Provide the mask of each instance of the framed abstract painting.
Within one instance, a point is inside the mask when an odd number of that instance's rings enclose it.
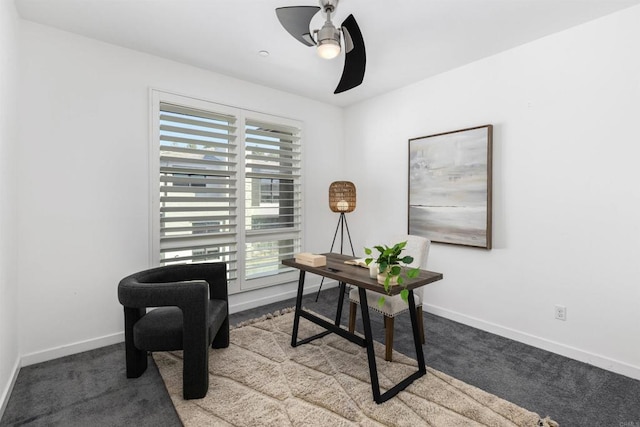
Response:
[[[491,209],[492,167],[492,124],[410,139],[409,144],[409,187],[408,228],[409,234],[427,237],[433,242],[437,242],[491,249],[492,241],[492,213]]]

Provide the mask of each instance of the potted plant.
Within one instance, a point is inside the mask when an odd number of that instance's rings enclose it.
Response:
[[[377,258],[372,257],[373,250],[370,248],[364,248],[367,257],[364,262],[369,266],[374,261],[378,266],[378,283],[384,286],[385,292],[389,293],[390,287],[395,284],[403,286],[405,279],[414,278],[418,276],[420,268],[410,268],[407,266],[415,260],[411,255],[400,255],[407,243],[407,241],[397,243],[390,247],[386,245],[378,245],[373,247],[379,252]],[[402,299],[407,303],[409,291],[404,287],[400,294]],[[379,305],[384,304],[384,296],[378,301]]]

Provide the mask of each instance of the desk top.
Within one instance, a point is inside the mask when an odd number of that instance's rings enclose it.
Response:
[[[344,261],[354,259],[354,256],[331,253],[326,253],[327,264],[326,266],[318,267],[313,267],[295,262],[294,258],[282,260],[282,264],[349,284],[368,289],[386,295],[383,286],[377,283],[377,280],[369,277],[369,269],[358,266],[344,264]],[[420,270],[419,277],[412,279],[405,279],[404,285],[410,290],[417,288],[442,279],[443,275],[440,273],[424,270]],[[404,286],[390,286],[389,295],[395,295],[400,293]]]

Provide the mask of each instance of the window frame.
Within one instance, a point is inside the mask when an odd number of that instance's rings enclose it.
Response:
[[[209,101],[167,92],[156,89],[150,89],[150,103],[151,107],[150,128],[149,172],[150,178],[150,233],[151,239],[149,259],[151,266],[161,265],[159,256],[161,248],[160,235],[160,182],[159,178],[160,164],[160,117],[161,103],[168,103],[215,113],[232,115],[236,117],[237,134],[235,142],[237,147],[236,156],[236,215],[237,221],[236,230],[237,242],[236,261],[237,275],[235,279],[229,281],[229,293],[231,294],[298,281],[298,272],[287,267],[276,273],[247,279],[246,274],[246,246],[248,242],[260,240],[261,232],[247,233],[245,221],[247,214],[245,200],[246,169],[245,146],[245,127],[248,121],[268,122],[279,125],[297,128],[299,141],[297,154],[300,171],[304,169],[302,152],[303,146],[303,123],[297,120],[220,104]],[[294,235],[298,242],[296,249],[300,250],[304,245],[304,212],[302,196],[303,177],[301,172],[296,182],[298,198],[296,209],[301,224],[292,228],[291,233],[280,232],[281,239]]]

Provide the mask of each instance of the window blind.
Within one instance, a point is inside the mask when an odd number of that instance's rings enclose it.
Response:
[[[245,156],[245,185],[246,277],[249,279],[277,273],[289,269],[281,264],[282,259],[293,257],[295,253],[300,251],[301,217],[300,158],[300,131],[298,127],[247,118],[245,122],[244,152]]]
[[[300,252],[302,239],[301,176],[301,125],[296,121],[169,94],[157,94],[154,124],[158,144],[152,160],[158,191],[156,218],[153,222],[154,254],[161,265],[184,263],[222,261],[228,264],[230,293],[295,280],[296,273],[280,262]]]
[[[228,263],[229,280],[237,277],[237,144],[237,118],[231,115],[219,114],[161,102],[159,119],[160,165],[160,261],[163,265],[190,262],[221,261]]]

